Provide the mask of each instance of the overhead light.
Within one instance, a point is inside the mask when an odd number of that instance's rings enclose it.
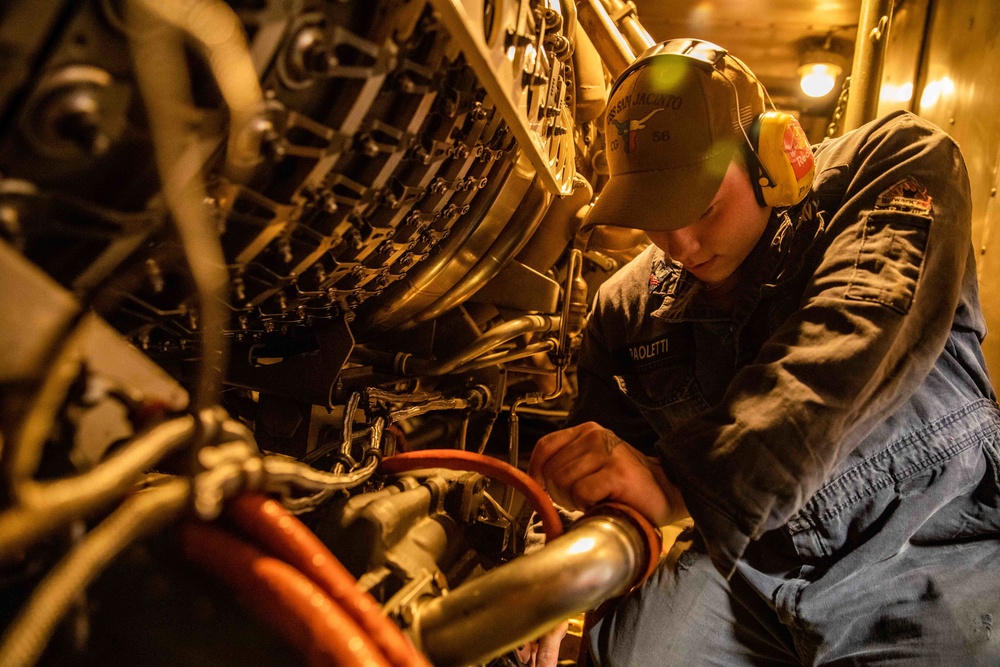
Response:
[[[844,71],[847,61],[846,53],[851,49],[850,45],[843,40],[834,37],[832,33],[828,33],[824,38],[811,38],[800,43],[800,54],[798,72],[802,92],[807,96],[814,98],[822,98],[831,93]]]
[[[824,97],[832,91],[838,79],[842,72],[842,68],[838,65],[830,62],[815,62],[802,65],[798,69],[798,74],[800,78],[800,87],[807,96],[817,98]]]

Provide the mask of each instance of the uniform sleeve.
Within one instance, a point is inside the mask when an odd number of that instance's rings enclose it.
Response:
[[[843,195],[838,211],[827,221],[819,259],[799,308],[762,346],[755,361],[738,371],[720,404],[687,423],[672,436],[657,443],[667,474],[677,484],[719,570],[729,577],[750,540],[787,522],[874,427],[912,394],[929,372],[945,345],[959,297],[970,249],[970,198],[967,174],[960,153],[952,140],[928,123],[904,114],[862,129],[854,138],[856,153],[850,163],[827,167],[840,169]],[[893,193],[903,197],[891,206]]]

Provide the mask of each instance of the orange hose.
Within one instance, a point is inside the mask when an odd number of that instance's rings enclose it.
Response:
[[[382,459],[380,467],[383,472],[396,473],[425,468],[441,468],[464,471],[473,471],[495,479],[511,486],[521,492],[532,507],[539,514],[547,540],[551,541],[563,533],[562,523],[549,496],[534,480],[518,469],[496,458],[461,450],[439,449],[441,450],[422,450],[398,454]]]
[[[187,558],[220,579],[236,592],[263,621],[278,631],[293,647],[304,655],[310,667],[391,667],[385,658],[358,624],[311,581],[295,568],[280,560],[269,556],[242,540],[208,524],[188,523],[181,528],[182,549]]]
[[[259,495],[244,495],[231,500],[227,506],[227,516],[246,534],[276,556],[299,570],[323,590],[335,604],[343,608],[371,638],[395,667],[430,667],[430,663],[410,642],[396,624],[383,615],[376,600],[366,592],[358,588],[356,580],[309,528],[276,501]]]

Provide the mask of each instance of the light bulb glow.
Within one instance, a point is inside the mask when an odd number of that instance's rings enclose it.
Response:
[[[825,96],[832,91],[841,70],[838,66],[831,63],[811,63],[799,68],[801,90],[808,96],[817,98]]]

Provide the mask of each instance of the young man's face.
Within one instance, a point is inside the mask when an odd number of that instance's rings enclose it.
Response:
[[[698,279],[712,287],[723,286],[735,278],[736,271],[754,247],[765,229],[772,207],[762,207],[757,203],[746,169],[735,161],[729,166],[721,185],[708,209],[693,223],[675,231],[651,231],[646,233],[651,241],[673,259],[679,262]]]

